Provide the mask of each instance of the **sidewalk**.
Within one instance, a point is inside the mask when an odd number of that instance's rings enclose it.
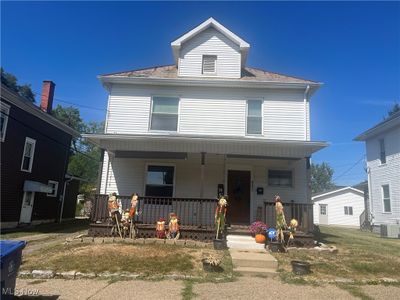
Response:
[[[70,280],[58,279],[38,280],[17,279],[17,291],[24,292],[39,292],[39,295],[51,299],[150,299],[171,299],[175,300],[182,299],[182,292],[185,286],[185,282],[178,280],[149,281],[137,280],[110,282],[105,280]],[[193,299],[241,299],[245,300],[254,299],[272,299],[276,300],[299,299],[348,299],[357,299],[348,292],[334,285],[311,286],[307,285],[291,285],[283,283],[278,279],[254,277],[240,277],[237,281],[225,283],[193,283]],[[372,286],[360,286],[362,291],[373,299],[396,299],[400,292],[400,287],[377,285]]]

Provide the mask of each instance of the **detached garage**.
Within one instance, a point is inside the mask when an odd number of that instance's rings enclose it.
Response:
[[[364,211],[364,192],[352,187],[340,187],[340,188],[315,195],[312,197],[314,218],[314,224],[321,225],[334,225],[358,227],[360,226],[360,216]]]

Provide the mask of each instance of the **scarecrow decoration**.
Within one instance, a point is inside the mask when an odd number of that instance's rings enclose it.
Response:
[[[165,219],[163,218],[159,218],[156,225],[156,237],[160,239],[165,239],[166,235],[165,223]]]
[[[136,231],[134,219],[135,217],[135,216],[139,215],[138,207],[139,203],[139,197],[137,193],[133,193],[131,197],[131,208],[129,209],[130,223],[130,237],[133,238],[134,238],[136,234],[135,229]]]
[[[179,221],[177,215],[174,213],[170,213],[170,219],[168,227],[168,238],[171,239],[175,239],[175,240],[179,239],[180,235],[179,226]]]
[[[287,227],[286,223],[282,201],[279,195],[276,195],[275,198],[276,221],[277,239],[277,240],[282,243],[284,242],[284,235],[283,230]]]
[[[223,233],[225,229],[225,224],[227,208],[228,203],[227,202],[226,198],[223,196],[221,196],[218,201],[218,202],[215,213],[215,223],[217,227],[216,235],[216,239],[221,239]]]
[[[109,214],[113,223],[115,223],[111,230],[111,233],[113,233],[116,226],[117,231],[122,239],[122,235],[120,225],[121,217],[122,217],[120,212],[121,206],[117,199],[115,191],[114,193],[110,194],[108,201],[108,206]]]
[[[132,223],[132,220],[130,216],[129,210],[125,210],[124,214],[123,214],[121,219],[122,229],[122,234],[124,238],[128,236],[129,236],[131,223]]]
[[[296,219],[292,219],[289,224],[289,228],[288,226],[289,232],[289,236],[287,244],[288,247],[289,245],[289,244],[293,239],[294,241],[294,235],[298,226],[298,221]]]

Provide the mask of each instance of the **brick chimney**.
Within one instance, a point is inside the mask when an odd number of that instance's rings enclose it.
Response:
[[[44,80],[46,81],[43,81],[42,91],[40,108],[43,111],[50,114],[52,110],[53,98],[54,94],[55,86],[54,82],[48,80]]]

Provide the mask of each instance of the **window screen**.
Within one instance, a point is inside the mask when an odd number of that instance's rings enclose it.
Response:
[[[178,120],[178,116],[179,98],[169,97],[153,97],[152,113],[151,120],[151,130],[177,131]]]

